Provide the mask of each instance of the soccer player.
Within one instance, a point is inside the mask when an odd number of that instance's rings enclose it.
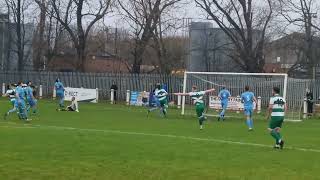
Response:
[[[79,108],[78,103],[75,97],[72,97],[71,105],[67,106],[67,108],[65,109],[61,109],[61,111],[66,111],[79,112]]]
[[[25,90],[23,88],[23,84],[21,81],[18,84],[17,88],[16,86],[16,100],[15,105],[19,111],[19,117],[22,121],[23,120],[27,122],[31,120],[29,119],[28,119],[26,110],[25,95]]]
[[[15,93],[15,89],[16,85],[12,84],[10,85],[8,85],[6,93],[4,96],[7,97],[9,97],[10,101],[11,104],[13,108],[11,109],[6,113],[5,113],[4,118],[6,121],[7,116],[9,116],[9,114],[17,111],[17,109],[15,105],[16,100],[15,95],[16,91]]]
[[[165,117],[167,114],[167,110],[168,106],[167,99],[168,94],[166,90],[165,90],[160,86],[162,85],[158,83],[156,86],[155,92],[154,93],[156,98],[157,98],[159,105],[160,109],[160,113],[162,113]],[[148,110],[148,114],[149,113],[157,109],[158,107],[154,108],[152,108]]]
[[[65,109],[64,108],[64,92],[65,90],[63,84],[60,80],[59,77],[57,80],[56,78],[55,86],[54,84],[56,92],[56,96],[58,100],[58,106],[57,110]]]
[[[246,123],[249,129],[249,131],[252,131],[253,129],[253,120],[252,118],[253,114],[254,102],[257,103],[257,101],[253,92],[249,91],[250,90],[249,86],[245,86],[245,91],[241,96],[241,101],[244,105],[244,113],[246,117]]]
[[[31,86],[32,86],[32,82],[30,81],[28,81],[26,85],[28,86],[25,89],[27,102],[28,102],[27,112],[31,111],[30,110],[31,107],[33,111],[33,114],[36,114],[37,112],[37,101],[33,94],[33,90]]]
[[[268,131],[269,131],[271,135],[276,141],[274,148],[279,149],[283,149],[284,145],[284,141],[282,139],[280,132],[284,118],[287,107],[285,99],[281,96],[279,95],[280,93],[280,88],[278,87],[274,87],[272,93],[273,97],[270,98],[270,101],[268,110],[269,110],[267,118],[268,120],[270,119]],[[271,116],[271,120],[270,118]]]
[[[215,91],[215,89],[211,89],[204,91],[199,91],[197,90],[197,86],[193,86],[192,88],[192,92],[186,93],[175,93],[175,95],[186,96],[190,96],[192,99],[195,105],[195,108],[199,122],[200,128],[201,131],[203,128],[203,123],[206,119],[205,115],[204,114],[205,107],[203,97],[204,95],[209,93]]]
[[[229,97],[231,96],[230,92],[224,87],[223,86],[221,91],[220,91],[218,96],[221,101],[221,103],[222,111],[221,111],[219,116],[218,121],[220,121],[220,119],[224,121],[225,113],[228,106]]]

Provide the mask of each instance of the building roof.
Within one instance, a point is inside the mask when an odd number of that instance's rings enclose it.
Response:
[[[305,34],[303,33],[295,32],[290,34],[289,34],[280,38],[270,42],[269,45],[269,46],[280,45],[292,45],[292,44],[296,45],[300,45],[303,40],[305,39]],[[315,36],[312,38],[316,41],[314,42],[320,43],[320,37],[316,36]]]

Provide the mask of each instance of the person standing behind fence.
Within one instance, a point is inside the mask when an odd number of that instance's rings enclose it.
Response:
[[[305,91],[307,92],[306,96],[307,100],[307,108],[308,116],[311,116],[313,113],[313,93],[308,89]]]
[[[60,80],[59,77],[57,80],[56,78],[55,86],[54,84],[56,92],[56,96],[58,100],[58,108],[55,110],[60,110],[64,108],[64,92],[65,90],[63,84]]]
[[[115,104],[117,100],[117,92],[118,88],[114,80],[112,83],[112,85],[110,89],[113,90],[111,89],[115,90],[113,92],[114,100]]]

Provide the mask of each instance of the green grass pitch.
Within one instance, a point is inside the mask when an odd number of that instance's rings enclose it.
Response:
[[[154,112],[148,119],[146,115],[146,109],[119,105],[110,105],[105,103],[95,104],[80,104],[80,113],[66,112],[55,112],[55,102],[42,100],[39,107],[40,112],[38,117],[33,117],[33,121],[28,124],[21,122],[13,115],[5,122],[1,117],[0,124],[0,180],[125,180],[145,180],[149,179],[164,180],[183,180],[250,179],[254,180],[273,179],[304,180],[320,179],[320,119],[307,120],[300,123],[294,123],[286,122],[282,132],[288,148],[280,151],[272,148],[274,141],[266,131],[267,122],[261,117],[255,119],[255,132],[248,132],[244,120],[238,119],[229,119],[225,122],[217,122],[215,118],[209,118],[203,131],[199,131],[196,117],[181,117],[178,110],[170,109],[168,119],[159,118],[158,112]],[[0,113],[3,114],[11,107],[6,99],[0,99]]]

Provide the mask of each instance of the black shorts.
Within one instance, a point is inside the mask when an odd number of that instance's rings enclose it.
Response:
[[[70,107],[67,107],[67,110],[70,111],[76,111]]]

